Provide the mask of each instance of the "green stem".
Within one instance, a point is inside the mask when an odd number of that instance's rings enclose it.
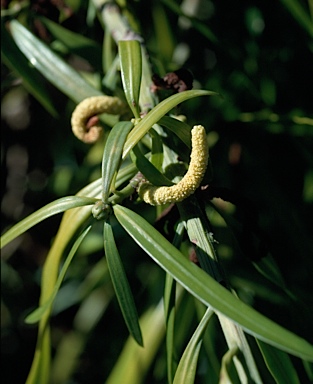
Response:
[[[114,195],[109,198],[108,200],[112,205],[121,203],[124,199],[130,196],[134,193],[135,189],[134,188],[131,184],[129,184],[121,190],[119,191],[115,191]]]

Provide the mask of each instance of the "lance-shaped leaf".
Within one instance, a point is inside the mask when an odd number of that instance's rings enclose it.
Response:
[[[59,275],[52,293],[48,300],[30,314],[26,317],[25,322],[31,324],[38,322],[42,317],[51,307],[64,279],[66,273],[75,255],[77,250],[84,239],[92,227],[90,225],[76,240],[69,253],[63,265]]]
[[[217,93],[211,91],[199,90],[191,90],[179,93],[178,93],[169,97],[161,102],[144,116],[141,121],[137,124],[129,136],[125,144],[123,155],[124,159],[130,151],[149,130],[152,126],[158,122],[161,118],[173,108],[184,101],[199,96],[217,95]]]
[[[275,379],[276,383],[293,384],[301,384],[295,368],[292,363],[290,357],[286,353],[275,348],[257,339],[258,344],[267,366],[272,375]]]
[[[119,253],[117,249],[111,225],[107,222],[104,222],[104,246],[107,263],[114,288],[124,319],[129,331],[139,345],[143,346],[143,341],[137,312],[133,297]]]
[[[301,27],[305,29],[307,33],[311,36],[312,39],[313,35],[313,29],[312,18],[307,10],[302,3],[295,0],[280,0],[289,11],[291,15],[295,18]]]
[[[97,44],[94,40],[90,39],[83,35],[72,31],[44,17],[40,17],[40,21],[44,24],[55,38],[61,42],[72,52],[82,57],[88,61],[92,65],[96,68],[101,68],[101,46]]]
[[[142,72],[142,59],[141,46],[138,40],[122,40],[118,42],[122,82],[126,98],[126,99],[136,119],[140,117],[139,102],[140,88]]]
[[[167,272],[166,276],[164,294],[164,308],[166,324],[166,346],[167,368],[167,373],[168,383],[172,384],[174,375],[174,353],[175,355],[174,346],[175,325],[176,309],[175,305],[176,287],[176,282],[171,275],[170,276]]]
[[[191,127],[187,124],[177,119],[168,116],[164,116],[159,120],[158,124],[165,127],[173,132],[188,148],[191,148]]]
[[[164,158],[163,153],[163,141],[160,135],[152,128],[151,128],[149,132],[152,140],[151,155],[151,162],[157,169],[161,171],[162,170],[163,158]]]
[[[164,312],[166,323],[166,341],[167,363],[167,370],[168,384],[170,384],[173,382],[174,372],[174,335],[176,308],[176,282],[171,275],[167,273],[166,276],[164,291]],[[174,246],[179,248],[181,244],[184,232],[184,226],[183,222],[179,222],[176,229],[174,238],[173,243]]]
[[[201,269],[184,257],[180,251],[169,242],[153,227],[143,218],[129,209],[116,204],[113,208],[117,219],[120,223],[140,247],[158,264],[166,271],[172,275],[178,282],[203,303],[226,316],[242,327],[246,332],[274,346],[294,355],[309,361],[313,361],[313,346],[308,342],[269,319],[238,299]]]
[[[187,384],[193,384],[194,382],[198,358],[202,342],[202,338],[208,324],[214,312],[212,308],[208,308],[205,313],[193,335],[190,340],[185,350],[177,368],[174,379],[173,384],[178,384],[182,383]]]
[[[27,29],[17,21],[13,20],[10,24],[12,36],[20,49],[29,60],[31,64],[49,80],[53,84],[72,99],[78,102],[87,97],[101,95],[101,93],[87,83],[79,74],[57,55],[46,45],[37,38]]]
[[[131,156],[132,160],[140,172],[144,175],[146,179],[150,181],[153,185],[160,186],[164,185],[169,186],[173,185],[173,183],[156,168],[143,154],[138,146],[135,146],[131,152]]]
[[[3,21],[1,24],[1,55],[3,62],[22,78],[24,87],[43,105],[43,107],[52,115],[56,117],[58,113],[54,107],[51,98],[42,81],[42,77],[34,67],[29,66],[29,62],[17,46],[5,27]]]
[[[166,62],[171,62],[176,45],[174,35],[172,29],[170,18],[168,12],[166,12],[161,2],[156,2],[152,4],[153,10],[152,14],[154,23],[155,39],[157,45],[156,48],[160,58],[162,58]]]
[[[58,232],[47,256],[42,273],[40,303],[41,305],[47,301],[51,295],[55,286],[59,270],[59,266],[61,258],[67,246],[77,231],[86,221],[90,215],[91,208],[87,206],[83,206],[75,209],[70,209],[64,213]],[[50,313],[49,311],[44,313],[40,320],[38,334],[36,351],[26,383],[31,384],[37,383],[44,384],[48,383],[49,377],[50,353],[51,355],[50,340],[50,331],[48,322]],[[101,184],[102,180],[98,179],[88,185],[77,193],[81,196],[86,196],[99,199],[101,194],[102,185]],[[122,169],[118,174],[116,182],[117,188],[135,174],[134,166],[131,164]]]
[[[71,99],[78,103],[89,97],[103,95],[100,91],[91,86],[81,75],[51,50],[48,46],[43,43],[21,24],[18,21],[14,20],[10,22],[10,29],[13,37],[17,45],[35,68],[57,88]],[[103,114],[102,116],[102,120],[109,125],[112,126],[116,123],[116,119],[113,115]]]
[[[1,248],[3,247],[18,236],[22,234],[35,225],[48,218],[52,216],[70,209],[94,204],[97,200],[93,198],[84,197],[76,196],[70,196],[61,198],[53,202],[48,204],[27,217],[8,230],[1,238]]]
[[[235,346],[227,351],[224,355],[222,359],[222,361],[220,373],[220,379],[219,384],[239,383],[240,382],[248,382],[248,378],[246,377],[245,376],[245,381],[240,381],[237,374],[234,364],[234,358],[238,355],[239,351],[238,347]]]
[[[218,40],[214,33],[211,30],[207,25],[207,23],[202,22],[204,21],[199,21],[197,18],[188,16],[183,10],[181,6],[176,2],[172,0],[162,0],[163,3],[174,12],[179,15],[187,18],[192,24],[195,29],[196,29],[204,36],[210,41],[215,44],[217,44]]]
[[[120,163],[124,144],[129,133],[133,126],[131,122],[120,121],[114,126],[110,132],[106,142],[103,154],[102,165],[103,194],[103,202],[107,202],[110,192],[111,184],[115,174],[118,170]]]

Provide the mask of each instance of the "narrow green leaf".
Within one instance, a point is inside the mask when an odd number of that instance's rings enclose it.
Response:
[[[43,43],[27,29],[17,21],[13,20],[10,24],[12,35],[17,45],[35,68],[58,89],[74,101],[78,103],[84,99],[89,97],[103,95],[100,91],[91,86],[81,75],[51,50],[48,46]],[[113,126],[116,122],[116,117],[108,114],[102,114],[100,119],[110,126]]]
[[[166,276],[164,291],[164,311],[166,323],[166,341],[167,363],[167,370],[168,384],[172,384],[174,375],[174,336],[175,332],[174,329],[175,325],[176,305],[176,282],[171,275],[167,273]],[[184,226],[183,222],[179,222],[177,226],[173,243],[175,247],[179,248],[182,241],[184,230]]]
[[[177,285],[173,283],[173,280],[171,275],[168,275],[165,282],[164,297],[164,306],[165,318],[167,319],[171,310],[171,307],[175,305],[175,285]],[[181,244],[183,238],[184,232],[185,227],[183,222],[179,222],[176,229],[173,244],[176,248],[179,248]],[[168,276],[170,276],[170,278],[168,278]]]
[[[113,91],[116,89],[116,85],[120,78],[120,74],[118,70],[119,66],[119,59],[117,55],[116,56],[111,65],[107,70],[105,73],[105,75],[102,80],[102,84],[107,88]]]
[[[313,24],[308,11],[304,9],[300,2],[296,0],[280,0],[289,11],[291,15],[295,18],[301,27],[305,29],[310,36],[313,37]]]
[[[53,292],[59,271],[59,266],[61,258],[66,248],[80,226],[87,220],[90,215],[91,208],[84,206],[77,209],[68,210],[64,214],[60,226],[46,259],[42,272],[41,287],[40,304],[45,303],[49,298]],[[51,350],[50,344],[49,311],[44,313],[39,323],[36,352],[32,364],[30,372],[27,379],[26,384],[32,384],[36,383],[45,384],[49,383],[49,365]],[[81,190],[78,194],[95,197],[99,197],[101,189],[101,179],[98,179]]]
[[[258,271],[268,279],[275,284],[285,290],[286,286],[280,271],[274,259],[271,255],[267,255],[267,256],[262,258],[256,262],[253,262],[253,264]]]
[[[172,62],[172,57],[176,44],[173,34],[173,32],[167,12],[165,12],[164,8],[160,2],[154,2],[153,5],[153,10],[152,14],[154,23],[154,28],[158,53],[158,57],[163,59],[165,63]]]
[[[215,92],[202,90],[189,90],[171,96],[161,102],[144,116],[140,122],[138,123],[130,134],[126,142],[123,153],[123,158],[125,158],[130,151],[149,130],[152,126],[158,122],[161,118],[173,108],[184,101],[188,100],[188,99],[200,96],[219,95]]]
[[[154,95],[152,94],[150,90],[151,84],[151,67],[146,50],[142,47],[143,54],[142,55],[142,76],[140,92],[140,101],[141,113],[143,114],[147,113],[150,109],[154,107],[156,103],[156,99]]]
[[[107,7],[102,7],[103,3],[107,3],[107,0],[93,0],[94,5],[99,9],[102,9],[101,14],[101,18],[105,27],[107,32],[111,34],[116,43],[123,40],[131,35],[140,39],[137,32],[131,28],[124,14],[118,9],[117,4]],[[150,91],[151,79],[151,69],[146,50],[144,44],[141,48],[143,53],[142,56],[142,77],[140,91],[140,101],[141,112],[145,113],[155,105],[155,99]]]
[[[207,362],[206,369],[207,367],[207,372],[206,376],[209,377],[212,383],[219,383],[220,369],[221,365],[220,356],[216,352],[216,342],[215,344],[217,330],[216,325],[216,321],[211,321],[208,325],[206,331],[203,336],[202,346],[203,352],[207,358]],[[201,320],[207,308],[203,303],[198,300],[194,300],[194,304],[196,311],[198,320]]]
[[[309,362],[305,361],[302,361],[305,371],[310,381],[311,384],[313,381],[313,364]]]
[[[98,69],[101,69],[101,63],[102,57],[101,47],[97,43],[81,34],[73,32],[54,22],[44,17],[40,17],[40,21],[44,24],[51,33],[53,37],[60,41],[72,52],[82,57],[88,61],[91,65]]]
[[[183,16],[188,19],[189,19],[195,29],[196,29],[202,34],[209,40],[213,43],[217,44],[218,40],[214,33],[208,27],[205,23],[184,13],[180,5],[178,4],[173,0],[162,0],[163,3],[171,9],[171,10],[179,15]]]
[[[138,146],[135,146],[131,152],[131,156],[132,160],[138,169],[145,177],[148,180],[154,185],[159,186],[169,186],[174,184],[156,168],[143,154]]]
[[[177,119],[168,116],[164,116],[159,120],[158,124],[172,131],[188,148],[191,148],[191,127],[187,124]]]
[[[174,375],[174,342],[176,309],[175,308],[176,282],[171,275],[167,273],[166,276],[164,294],[164,308],[166,323],[166,348],[167,366],[167,370],[168,384],[172,384]]]
[[[119,253],[117,249],[111,225],[107,222],[104,222],[104,246],[106,258],[109,270],[116,295],[126,324],[130,333],[139,345],[143,346],[143,342],[141,330],[140,328],[138,315],[133,297],[125,272]]]
[[[215,247],[213,234],[209,232],[211,229],[201,209],[199,209],[197,199],[192,196],[187,200],[183,201],[177,205],[181,217],[185,222],[186,227],[189,239],[197,244],[197,255],[201,268],[216,280],[220,282],[224,280],[223,272],[217,258]]]
[[[16,43],[20,49],[25,55],[33,66],[40,72],[54,85],[73,100],[79,102],[88,97],[100,95],[102,94],[90,85],[72,68],[67,64],[47,46],[43,43],[21,24],[18,21],[14,20],[10,22],[11,32]]]
[[[58,232],[47,256],[43,269],[42,275],[40,303],[46,302],[52,293],[58,276],[60,260],[66,248],[78,229],[89,218],[91,209],[87,205],[76,209],[72,209],[64,213]],[[37,342],[38,347],[33,360],[30,372],[27,379],[27,384],[35,384],[33,383],[47,384],[49,379],[49,366],[51,349],[50,345],[49,312],[45,312],[40,321],[39,326]],[[78,195],[99,198],[101,193],[102,184],[102,179],[98,179],[88,185],[78,192]],[[134,175],[135,169],[134,165],[130,164],[119,171],[116,180],[116,186],[118,187]]]
[[[37,341],[38,349],[37,349],[33,360],[32,365],[25,384],[48,384],[49,382],[50,371],[51,361],[51,350],[50,329],[48,324],[45,324],[45,328],[43,332],[39,332]]]
[[[31,324],[38,322],[42,317],[51,307],[64,279],[66,273],[70,265],[77,250],[84,239],[92,227],[90,225],[77,239],[73,245],[67,257],[66,258],[59,275],[52,293],[49,299],[39,307],[26,317],[25,322]]]
[[[259,347],[264,358],[264,360],[268,368],[275,380],[277,384],[301,384],[295,368],[292,363],[290,357],[286,353],[271,346],[259,340],[257,340]]]
[[[130,163],[130,164],[123,167],[124,168],[119,169],[116,180],[115,184],[115,188],[118,188],[127,181],[128,181],[136,174],[137,170],[137,169],[134,164]]]
[[[118,55],[116,55],[113,49],[113,39],[106,26],[104,26],[104,36],[102,46],[102,65],[103,71],[105,74],[105,78],[107,75],[107,73],[111,71],[113,66],[114,66],[116,70],[119,65],[119,59]],[[105,85],[107,82],[107,80],[104,80]]]
[[[229,319],[222,315],[218,314],[218,318],[229,349],[230,354],[234,353],[237,354],[237,358],[233,362],[233,364],[230,364],[231,368],[234,368],[234,374],[232,370],[230,373],[239,378],[240,383],[252,381],[255,384],[262,384],[262,381],[246,336],[243,329]],[[226,367],[230,365],[225,362]],[[236,353],[240,350],[240,354]],[[228,358],[231,359],[231,358],[228,354]],[[226,361],[228,359],[224,356]],[[236,293],[232,293],[236,296]]]
[[[248,382],[246,377],[244,381],[240,381],[237,374],[234,364],[233,358],[237,355],[238,355],[239,350],[237,346],[235,346],[227,351],[224,355],[222,359],[221,369],[220,374],[220,379],[219,384],[238,384],[244,382]]]
[[[185,222],[186,227],[190,241],[197,244],[197,255],[201,267],[205,271],[217,281],[224,281],[224,276],[217,259],[214,244],[214,237],[211,231],[210,225],[205,218],[195,198],[191,197],[190,199],[184,201],[178,205],[181,217]],[[237,358],[235,364],[236,369],[241,382],[246,382],[248,372],[254,384],[262,382],[257,369],[243,330],[235,324],[230,319],[218,314],[222,329],[228,345],[231,350],[236,345],[241,350],[245,359],[245,369]]]
[[[170,148],[175,152],[179,154],[179,157],[183,162],[188,163],[190,162],[191,144],[191,126],[175,118],[168,116],[164,116],[159,120],[158,124],[167,130],[171,131],[168,135],[170,139]]]
[[[150,160],[153,165],[159,170],[161,171],[162,170],[163,158],[163,141],[159,134],[152,128],[151,128],[149,132],[150,135],[152,140],[151,154],[151,158]]]
[[[1,56],[4,63],[18,75],[22,78],[25,87],[43,106],[52,116],[58,116],[58,113],[54,107],[51,98],[42,81],[43,79],[35,68],[29,66],[29,62],[17,46],[12,38],[9,34],[2,20],[1,23]]]
[[[178,282],[203,303],[226,316],[242,327],[248,333],[274,346],[294,355],[309,361],[313,361],[313,346],[303,339],[270,320],[238,299],[206,273],[183,256],[180,251],[170,243],[154,228],[143,218],[139,215],[128,209],[119,205],[113,207],[117,219],[120,223],[140,247],[145,250],[150,257],[166,271],[172,275]]]
[[[111,130],[107,139],[104,150],[102,162],[103,202],[107,202],[110,192],[112,181],[114,176],[118,170],[121,161],[121,157],[124,145],[127,137],[129,133],[133,126],[133,123],[124,121],[120,121]]]
[[[49,217],[73,208],[94,204],[97,200],[93,198],[74,196],[69,196],[67,197],[61,198],[53,202],[48,204],[27,217],[8,230],[1,238],[1,248],[3,247],[18,236],[22,234],[35,225],[48,218]]]
[[[118,46],[119,52],[122,81],[126,99],[135,117],[136,118],[140,118],[139,100],[141,79],[142,73],[142,59],[141,46],[138,40],[123,40],[118,42]]]
[[[209,307],[206,311],[198,326],[188,344],[178,365],[174,379],[173,384],[182,384],[180,383],[189,384],[193,384],[195,379],[195,375],[197,366],[198,358],[202,342],[202,338],[208,324],[211,318],[214,313],[213,309]]]

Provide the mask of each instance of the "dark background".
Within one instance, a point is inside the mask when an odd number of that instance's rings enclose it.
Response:
[[[238,3],[226,1],[203,2],[203,8],[184,28],[180,16],[169,5],[181,2],[164,2],[164,10],[170,22],[173,44],[184,48],[176,61],[167,61],[156,46],[166,46],[171,41],[159,40],[155,31],[158,21],[153,15],[152,2],[130,1],[129,5],[146,43],[154,71],[161,75],[183,66],[193,73],[195,87],[219,92],[223,97],[194,99],[183,104],[179,112],[187,115],[189,124],[204,124],[212,144],[210,153],[214,171],[213,188],[236,204],[236,212],[230,215],[219,199],[214,202],[231,219],[230,227],[238,237],[235,243],[228,229],[216,224],[215,235],[219,242],[220,256],[232,284],[241,297],[263,313],[308,340],[313,341],[312,326],[313,216],[313,110],[312,41],[309,34],[282,2],[242,1]],[[52,117],[23,86],[23,82],[6,63],[2,63],[1,114],[2,118],[1,161],[2,231],[30,213],[59,197],[74,194],[99,173],[99,165],[90,154],[90,148],[73,137],[70,128],[70,117],[74,104],[43,79],[60,117]],[[4,382],[23,383],[31,363],[36,337],[36,328],[24,325],[23,318],[38,304],[41,267],[61,219],[58,215],[38,225],[2,251],[2,308],[1,312],[2,374]],[[104,316],[90,335],[73,383],[99,383],[105,380],[128,334],[116,304],[113,300]],[[75,2],[75,9],[63,2],[35,1],[18,16],[37,34],[49,44],[56,42],[36,18],[42,14],[73,31],[92,38],[101,46],[103,33],[98,19],[91,25],[86,25],[87,1]],[[131,243],[125,264],[141,312],[162,296],[164,274]],[[294,300],[283,291],[260,275],[252,265],[268,255],[273,257]],[[67,283],[75,287],[88,271],[103,255],[99,248],[80,257],[80,265],[70,273]],[[52,326],[60,333],[70,331],[78,305],[72,304],[53,317]],[[91,65],[72,56],[70,52],[58,52],[77,67],[102,74],[101,63]],[[109,358],[102,351],[103,340],[112,352]],[[208,36],[207,29],[215,35],[216,41]],[[2,2],[3,9],[12,3]],[[307,2],[300,1],[307,11]],[[137,270],[132,275],[134,262]],[[96,228],[94,237],[100,236]],[[295,362],[301,373],[300,363]]]

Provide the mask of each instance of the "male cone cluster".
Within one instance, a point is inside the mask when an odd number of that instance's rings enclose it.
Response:
[[[93,117],[97,115],[102,113],[106,113],[114,115],[118,115],[122,113],[125,109],[125,105],[118,97],[114,97],[108,96],[102,95],[104,96],[98,96],[90,97],[85,99],[80,103],[77,106],[73,112],[71,120],[72,130],[76,137],[82,141],[86,143],[93,143],[98,140],[102,133],[102,127],[98,124],[92,124],[89,128],[87,125],[88,120]],[[98,118],[96,121],[98,122]]]

